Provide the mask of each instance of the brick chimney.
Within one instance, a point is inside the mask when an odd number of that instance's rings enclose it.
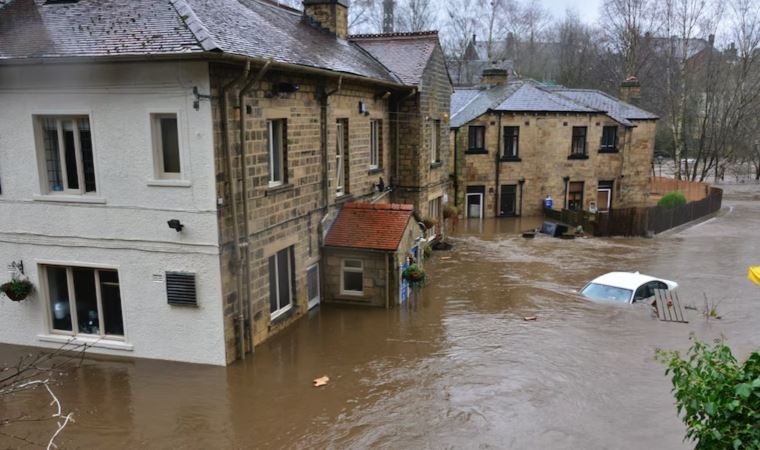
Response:
[[[508,72],[506,69],[496,68],[488,68],[483,71],[482,76],[480,83],[482,85],[495,85],[499,86],[507,84],[508,78]]]
[[[348,0],[303,0],[304,10],[304,16],[309,20],[318,24],[323,28],[328,30],[336,35],[339,39],[347,39],[348,35]]]
[[[637,77],[633,76],[628,76],[626,80],[621,83],[620,92],[620,99],[628,103],[634,104],[638,104],[640,100],[641,96],[641,86]]]

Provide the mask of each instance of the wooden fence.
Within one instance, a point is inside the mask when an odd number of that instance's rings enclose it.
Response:
[[[566,210],[545,210],[546,217],[569,225],[573,227],[582,226],[585,231],[596,236],[644,236],[651,233],[657,234],[717,212],[721,208],[723,191],[717,188],[710,187],[707,197],[700,200],[691,202],[683,206],[670,209],[658,206],[648,207],[612,209],[608,212],[594,214],[584,211],[578,212]]]
[[[704,199],[709,196],[710,185],[704,183],[685,180],[677,180],[672,178],[660,177],[651,177],[650,192],[654,201],[659,200],[660,197],[667,193],[675,191],[682,192],[686,198],[688,202],[692,202]]]

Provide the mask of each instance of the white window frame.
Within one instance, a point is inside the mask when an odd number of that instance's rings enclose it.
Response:
[[[341,295],[358,296],[364,296],[364,281],[363,277],[364,271],[364,265],[362,259],[349,258],[344,258],[341,262],[340,290]],[[345,272],[356,273],[360,273],[362,276],[362,291],[346,290],[345,287]],[[358,262],[361,267],[346,267],[346,262]]]
[[[307,296],[309,296],[309,275],[313,270],[316,274],[316,285],[317,293],[316,297],[307,299],[309,309],[312,309],[317,306],[321,303],[321,291],[320,268],[319,264],[314,264],[306,269],[307,292]]]
[[[47,324],[47,328],[50,335],[69,336],[76,338],[92,339],[127,342],[127,326],[124,311],[124,298],[122,288],[122,279],[121,274],[117,267],[110,267],[97,265],[76,263],[64,263],[51,261],[49,262],[39,262],[38,268],[41,275],[41,289],[45,304]],[[73,269],[94,269],[97,307],[101,333],[96,335],[78,332],[78,319],[76,303],[76,295],[73,276]],[[105,327],[100,284],[100,271],[115,271],[119,278],[119,286],[120,306],[122,313],[122,327],[125,335],[107,335],[104,331]],[[67,276],[67,284],[72,331],[58,330],[53,327],[53,321],[49,285],[48,271],[50,267],[65,269]]]
[[[345,185],[346,177],[345,138],[345,127],[343,121],[338,121],[336,125],[336,196],[342,196],[346,194]]]
[[[441,161],[440,158],[439,138],[440,138],[440,120],[431,120],[431,137],[430,141],[431,145],[431,164],[439,163]]]
[[[150,114],[151,129],[154,164],[154,175],[157,180],[178,180],[182,179],[183,171],[183,165],[181,132],[180,127],[179,114],[175,112],[156,112]],[[180,171],[176,173],[172,172],[166,172],[164,165],[164,154],[162,134],[161,119],[174,118],[177,122],[177,136],[179,165]]]
[[[285,119],[272,119],[267,121],[267,143],[269,180],[268,184],[270,188],[280,186],[285,183],[285,140],[286,138],[284,129],[285,125]],[[280,149],[274,149],[274,143],[275,123],[279,124],[279,137]],[[279,173],[274,173],[272,169],[275,165],[275,158],[277,158],[279,163]],[[276,155],[275,150],[280,150]]]
[[[381,124],[381,120],[371,120],[370,125],[370,169],[378,169],[380,166],[380,134],[382,131]]]
[[[294,296],[294,289],[293,285],[294,279],[293,255],[294,247],[290,246],[273,253],[270,257],[274,257],[276,275],[275,277],[277,281],[275,288],[278,302],[278,305],[282,305],[279,279],[280,273],[279,261],[278,254],[283,251],[287,252],[287,266],[288,284],[289,290],[288,295],[289,297],[287,305],[283,306],[272,312],[270,310],[270,321],[274,320],[291,310],[293,308]]]
[[[97,171],[95,165],[95,147],[92,122],[90,114],[49,114],[33,114],[33,120],[35,132],[36,148],[41,185],[41,191],[42,195],[57,196],[65,195],[70,196],[92,196],[98,194]],[[43,124],[44,120],[54,120],[56,124],[58,145],[58,155],[60,168],[62,187],[61,191],[50,190]],[[79,121],[86,119],[89,125],[93,160],[93,175],[95,179],[95,191],[86,192],[84,166],[79,129]],[[74,131],[74,141],[77,172],[77,181],[80,188],[74,189],[68,187],[68,181],[64,142],[63,141],[63,121],[71,121]]]

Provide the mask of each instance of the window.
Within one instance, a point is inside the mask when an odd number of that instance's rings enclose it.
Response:
[[[272,320],[286,312],[292,308],[294,279],[293,260],[293,251],[294,247],[290,246],[269,257],[269,279],[270,301],[270,319]]]
[[[513,126],[507,126],[503,128],[504,138],[502,158],[507,159],[519,159],[519,127]]]
[[[38,118],[38,124],[41,135],[40,139],[43,147],[45,164],[44,169],[46,188],[48,193],[84,194],[96,191],[93,151],[89,119],[84,116],[51,116]]]
[[[181,174],[180,151],[177,114],[152,114],[151,117],[156,177],[163,179],[179,179]]]
[[[485,126],[470,126],[468,132],[468,137],[469,143],[468,148],[468,152],[476,153],[481,152],[485,152]]]
[[[440,217],[440,209],[442,197],[438,197],[429,201],[428,203],[429,216],[431,219],[438,220]]]
[[[269,187],[274,187],[282,185],[286,182],[286,149],[285,145],[286,129],[286,123],[285,119],[280,119],[276,120],[267,120],[268,143],[267,141],[268,152]]]
[[[440,156],[440,120],[435,120],[432,122],[431,133],[431,163],[435,164],[441,161]]]
[[[572,143],[571,156],[586,156],[586,141],[587,127],[573,127],[572,132]]]
[[[114,270],[99,269],[76,267],[44,266],[43,271],[46,277],[48,301],[50,310],[52,332],[76,335],[81,334],[112,338],[123,338],[124,332],[118,271]]]
[[[600,151],[605,152],[617,152],[617,136],[618,126],[604,126],[603,128],[601,144]]]
[[[349,170],[348,169],[348,122],[346,119],[342,119],[337,122],[336,129],[336,196],[342,196],[348,193]]]
[[[341,294],[350,295],[363,295],[363,260],[346,259],[342,262],[341,285]]]
[[[371,128],[370,143],[370,169],[376,169],[382,166],[381,156],[382,148],[381,142],[382,136],[382,122],[379,120],[372,120],[370,123]]]
[[[581,211],[583,207],[584,182],[569,182],[568,194],[567,209],[574,211]]]

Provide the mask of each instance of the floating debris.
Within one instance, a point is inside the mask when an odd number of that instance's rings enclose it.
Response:
[[[314,379],[313,382],[313,386],[315,387],[319,387],[327,385],[330,380],[330,378],[329,377],[325,375],[325,376],[318,378]]]

